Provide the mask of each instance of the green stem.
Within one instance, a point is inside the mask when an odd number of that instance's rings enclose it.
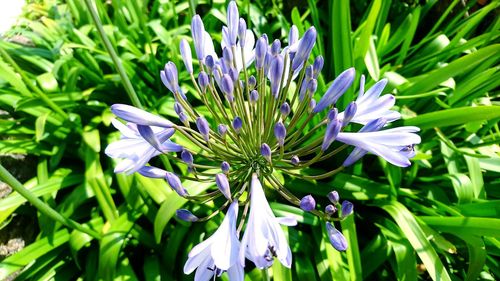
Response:
[[[75,229],[91,236],[96,239],[100,239],[101,235],[95,231],[81,224],[62,215],[58,212],[46,204],[27,189],[8,171],[0,164],[0,179],[25,198],[42,213],[48,217],[72,229]]]
[[[114,49],[109,39],[105,33],[104,29],[96,11],[95,10],[90,0],[85,0],[85,3],[89,11],[99,34],[103,42],[105,47],[117,69],[124,87],[133,105],[139,108],[143,108],[141,103],[128,77],[122,64],[120,59]]]

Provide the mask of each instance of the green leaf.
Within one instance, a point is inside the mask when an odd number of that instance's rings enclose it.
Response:
[[[475,107],[464,107],[442,110],[424,114],[404,120],[404,125],[411,126],[416,126],[422,129],[427,129],[435,127],[444,127],[456,125],[462,125],[473,121],[490,120],[500,118],[500,106],[479,106]]]
[[[474,235],[489,236],[496,237],[500,237],[500,219],[494,218],[465,217],[446,217],[444,220],[444,217],[428,216],[421,216],[422,221],[428,225],[438,230],[455,234],[456,233],[460,233]]]
[[[431,278],[436,281],[439,280],[452,281],[446,269],[432,246],[427,239],[427,238],[413,215],[405,206],[398,202],[394,201],[393,202],[381,203],[379,206],[390,214],[391,216],[396,222],[406,236],[412,246],[413,247],[424,264]]]

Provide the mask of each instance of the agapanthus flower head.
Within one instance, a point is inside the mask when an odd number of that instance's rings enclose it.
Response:
[[[400,114],[392,110],[395,100],[392,95],[381,95],[387,83],[383,78],[365,92],[365,77],[361,76],[359,95],[355,101],[342,101],[350,104],[340,113],[336,103],[352,85],[356,77],[354,67],[345,70],[324,90],[319,76],[325,63],[323,56],[311,58],[317,37],[316,28],[310,27],[301,36],[296,26],[291,27],[286,41],[272,40],[265,34],[256,37],[239,14],[236,2],[230,0],[226,14],[226,26],[222,27],[220,46],[216,54],[212,36],[205,31],[202,19],[198,14],[191,21],[192,47],[186,39],[180,39],[181,56],[184,66],[179,69],[187,73],[193,85],[183,85],[185,75],[178,75],[178,68],[173,62],[167,62],[159,77],[175,100],[173,108],[180,120],[170,120],[128,105],[116,104],[111,107],[112,112],[127,124],[114,119],[113,124],[122,134],[121,139],[109,145],[105,151],[110,157],[120,159],[114,171],[130,173],[137,172],[146,177],[165,179],[173,190],[186,199],[221,206],[211,215],[199,218],[187,209],[178,210],[177,215],[181,220],[202,222],[212,218],[229,205],[225,218],[218,230],[209,238],[192,249],[184,270],[186,274],[196,270],[195,279],[207,280],[226,271],[232,280],[241,280],[247,258],[259,268],[271,267],[276,257],[285,267],[291,267],[292,253],[281,225],[292,226],[296,224],[295,219],[275,217],[263,190],[268,188],[291,204],[319,217],[325,221],[329,240],[337,250],[344,251],[347,247],[346,240],[333,223],[344,219],[353,213],[353,204],[347,201],[340,204],[338,193],[332,192],[326,196],[332,203],[317,209],[315,199],[310,195],[299,198],[287,186],[288,179],[319,180],[331,177],[357,161],[367,153],[375,154],[395,165],[403,167],[410,165],[410,160],[415,154],[415,145],[421,142],[417,127],[395,127],[390,123],[399,118]],[[351,146],[352,150],[342,165],[320,174],[314,164],[335,157]],[[191,196],[183,185],[183,180],[214,183],[207,192]],[[167,171],[149,164],[150,159],[161,154],[167,154],[174,171]],[[238,229],[244,231],[240,248],[235,226],[238,220],[238,204],[245,205],[249,216],[241,216]],[[171,141],[171,137],[184,143],[189,142],[185,148]],[[188,99],[186,90],[198,93]],[[196,58],[192,58],[191,47],[196,52]]]

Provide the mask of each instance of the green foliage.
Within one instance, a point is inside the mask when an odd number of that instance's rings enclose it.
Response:
[[[355,215],[341,224],[350,245],[345,253],[336,252],[328,242],[323,225],[317,218],[294,207],[273,203],[275,213],[293,215],[302,224],[287,231],[294,256],[293,266],[289,270],[276,262],[270,271],[274,280],[443,280],[493,280],[499,276],[500,193],[499,102],[500,19],[496,15],[499,1],[482,4],[471,1],[317,1],[245,1],[238,1],[242,15],[257,34],[265,32],[275,37],[284,37],[293,23],[301,33],[312,24],[317,27],[319,37],[313,53],[325,55],[325,68],[320,79],[318,93],[324,92],[327,82],[346,68],[356,66],[357,75],[366,74],[368,87],[381,78],[389,79],[388,91],[394,93],[405,125],[420,126],[422,139],[411,167],[403,170],[369,155],[351,169],[323,182],[307,182],[285,177],[286,186],[297,193],[317,195],[319,207],[324,207],[326,194],[333,189],[338,190],[342,198],[353,200],[356,206]],[[67,229],[67,221],[54,219],[47,210],[28,208],[25,202],[30,199],[15,192],[0,200],[0,222],[2,227],[11,223],[16,212],[29,212],[38,218],[39,235],[32,244],[0,262],[0,279],[4,279],[18,271],[20,280],[187,280],[181,269],[192,246],[214,231],[222,217],[216,216],[210,222],[193,224],[178,221],[173,217],[175,210],[188,203],[170,190],[164,181],[113,173],[113,163],[103,153],[104,147],[117,137],[110,131],[111,103],[133,103],[171,117],[173,100],[161,83],[158,73],[168,59],[182,68],[178,48],[180,39],[190,37],[190,19],[195,12],[202,14],[207,31],[220,35],[221,23],[225,21],[225,1],[90,1],[103,24],[96,24],[83,0],[68,0],[63,3],[47,0],[29,4],[19,26],[12,29],[0,43],[0,109],[8,113],[8,117],[0,116],[0,154],[20,154],[36,156],[37,169],[24,185],[31,194],[57,213],[83,227],[99,233],[99,240],[81,230]],[[338,102],[341,109],[356,95],[356,85]],[[210,185],[187,185],[192,195],[214,187]],[[247,269],[246,280],[263,278],[261,270]],[[213,205],[192,205],[198,213],[209,213]],[[168,169],[185,171],[185,167],[172,166],[166,158],[161,160]],[[193,92],[184,84],[190,78],[181,71],[180,83],[189,92]],[[330,163],[323,163],[314,168],[326,169]]]

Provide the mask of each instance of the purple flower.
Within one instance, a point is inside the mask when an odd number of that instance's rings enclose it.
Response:
[[[314,109],[314,112],[317,113],[323,110],[336,102],[344,93],[351,85],[355,77],[355,72],[354,68],[350,68],[340,74],[333,82],[326,92],[320,100]]]
[[[180,219],[184,221],[191,222],[195,222],[199,220],[199,218],[197,217],[188,210],[186,209],[180,209],[176,210],[176,216]]]
[[[251,260],[255,264],[257,268],[265,268],[270,267],[273,263],[273,258],[277,257],[280,262],[286,267],[291,268],[292,256],[291,251],[280,223],[287,222],[288,225],[294,225],[297,223],[292,219],[280,220],[275,217],[267,201],[261,184],[256,174],[254,174],[251,183],[251,188],[250,211],[246,229],[241,242],[241,248],[239,256],[240,263],[243,267],[245,263],[245,257]]]
[[[377,155],[394,165],[402,167],[406,167],[411,164],[408,158],[412,158],[415,154],[413,148],[414,145],[420,143],[421,137],[414,133],[419,131],[419,127],[406,126],[380,131],[368,132],[346,133],[342,132],[337,135],[337,140]],[[348,162],[344,162],[343,166],[347,166],[353,163],[352,160]]]
[[[166,172],[166,178],[167,182],[174,191],[178,193],[179,196],[184,197],[188,196],[188,194],[186,190],[182,184],[178,176],[173,173],[169,172]]]
[[[163,118],[138,108],[129,105],[121,104],[113,104],[111,107],[111,111],[118,117],[128,122],[133,123],[139,125],[154,126],[166,128],[171,128],[173,123]]]
[[[228,200],[232,200],[231,193],[231,192],[228,179],[226,175],[221,173],[222,174],[217,174],[215,178],[216,182],[218,188],[221,192]]]
[[[184,266],[184,274],[191,274],[196,268],[195,280],[210,280],[215,274],[220,275],[223,271],[227,271],[230,280],[239,280],[243,281],[244,277],[243,265],[238,260],[238,256],[240,249],[240,243],[238,239],[238,235],[236,229],[238,210],[238,202],[234,201],[230,206],[222,223],[213,235],[204,241],[194,247],[188,255],[188,259]]]
[[[196,119],[196,123],[198,130],[200,133],[204,138],[207,143],[209,139],[209,135],[210,129],[208,123],[204,117],[201,116]]]
[[[315,209],[316,203],[315,199],[310,195],[306,195],[308,196],[304,196],[300,201],[300,208],[305,211],[311,211]]]
[[[183,59],[184,64],[189,74],[193,74],[192,57],[191,50],[189,44],[186,39],[182,39],[180,43],[180,49],[181,55]]]
[[[335,249],[339,251],[343,251],[347,250],[348,245],[346,240],[342,233],[335,228],[330,222],[326,222],[326,227],[329,239],[332,245]]]
[[[286,135],[286,128],[281,120],[275,124],[274,131],[275,136],[280,146],[283,146]]]

